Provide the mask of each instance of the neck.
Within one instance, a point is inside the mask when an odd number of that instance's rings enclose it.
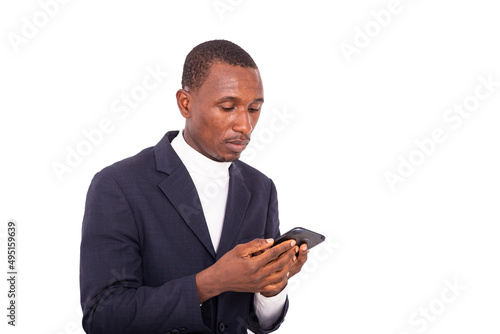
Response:
[[[188,170],[193,173],[200,174],[206,177],[215,178],[227,178],[229,174],[228,168],[229,168],[232,162],[219,162],[211,159],[202,154],[188,144],[183,135],[183,131],[181,131],[177,137],[172,140],[172,146]]]

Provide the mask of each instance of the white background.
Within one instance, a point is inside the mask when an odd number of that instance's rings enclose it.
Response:
[[[265,103],[261,119],[252,139],[261,145],[249,162],[273,179],[278,187],[282,232],[299,225],[324,233],[330,243],[310,251],[311,265],[290,282],[290,311],[278,333],[493,333],[499,331],[500,287],[498,227],[500,190],[499,128],[500,86],[495,88],[456,129],[442,118],[448,109],[471,98],[481,83],[479,77],[500,81],[500,21],[494,0],[455,1],[401,0],[397,11],[380,26],[371,13],[387,9],[391,1],[249,1],[242,0],[200,1],[67,1],[44,23],[40,1],[3,1],[0,6],[1,199],[0,204],[2,276],[6,275],[6,225],[9,218],[18,222],[18,327],[6,326],[7,280],[1,278],[1,333],[81,333],[79,303],[79,242],[85,195],[93,175],[102,168],[157,143],[166,131],[184,126],[175,103],[175,92],[180,86],[183,60],[192,47],[208,39],[228,39],[245,48],[259,65],[265,88]],[[170,73],[124,120],[112,111],[112,103],[141,83],[149,66]],[[115,125],[80,163],[59,180],[53,168],[54,161],[64,165],[69,149],[86,140],[83,131],[94,129],[107,117]],[[408,158],[425,159],[391,191],[384,173],[398,173],[399,157]],[[428,156],[419,155],[415,141],[429,138],[436,127],[443,130],[447,140],[436,145]],[[11,40],[27,32],[26,20],[42,26],[19,46]],[[278,131],[272,127],[272,118],[287,111],[289,118]],[[347,58],[340,45],[358,43],[357,53]],[[447,281],[461,285],[457,295],[447,288]],[[369,43],[358,32],[370,28]],[[419,312],[430,309],[427,321]],[[217,3],[228,6],[217,11]]]

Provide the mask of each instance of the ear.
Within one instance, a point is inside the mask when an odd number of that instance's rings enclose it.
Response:
[[[182,116],[185,118],[190,118],[191,116],[191,103],[192,97],[190,93],[187,90],[183,89],[179,89],[176,94],[177,104]]]

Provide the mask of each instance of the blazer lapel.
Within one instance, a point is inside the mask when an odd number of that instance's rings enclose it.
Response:
[[[166,178],[157,185],[176,209],[189,227],[212,256],[214,259],[216,256],[215,251],[212,244],[207,224],[204,215],[199,197],[194,184],[187,170],[169,143],[178,133],[178,131],[167,132],[165,136],[154,148],[157,170],[164,173],[168,174]]]
[[[217,260],[223,255],[230,250],[236,236],[237,236],[249,203],[251,195],[244,183],[244,179],[237,165],[233,163],[230,168],[230,178],[224,223],[221,238],[217,252]]]

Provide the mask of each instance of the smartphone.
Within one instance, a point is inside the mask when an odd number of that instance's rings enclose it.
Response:
[[[285,241],[294,239],[299,247],[306,242],[308,250],[319,244],[325,240],[325,236],[315,232],[306,229],[301,227],[296,227],[291,230],[283,234],[275,240],[274,246]]]

